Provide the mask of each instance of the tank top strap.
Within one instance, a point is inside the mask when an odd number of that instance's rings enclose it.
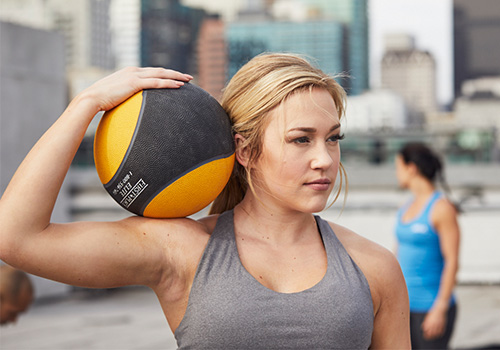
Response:
[[[348,274],[350,279],[356,279],[358,284],[363,287],[358,291],[364,293],[365,299],[369,301],[371,306],[372,299],[369,284],[362,270],[351,257],[342,243],[338,238],[336,234],[327,221],[322,219],[320,216],[315,216],[316,221],[327,253],[328,265],[328,269],[324,279],[327,281],[332,280],[338,280],[338,270]]]
[[[421,215],[422,220],[426,220],[429,224],[431,220],[430,215],[434,206],[437,201],[443,197],[442,193],[438,191],[435,191],[431,196],[427,203],[425,208]]]
[[[315,216],[315,217],[319,232],[325,248],[327,254],[328,260],[328,265],[332,264],[331,258],[334,256],[338,256],[340,250],[341,254],[345,250],[342,245],[331,228],[328,222],[324,220],[319,216]]]

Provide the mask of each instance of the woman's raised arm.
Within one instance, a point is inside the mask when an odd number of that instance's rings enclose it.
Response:
[[[152,88],[178,88],[193,78],[188,75],[160,68],[125,68],[97,82],[76,97],[60,117],[38,141],[22,162],[0,200],[0,258],[10,264],[33,274],[71,284],[95,287],[103,287],[142,282],[149,283],[153,276],[133,277],[134,272],[155,266],[155,248],[161,246],[160,238],[150,233],[155,231],[157,224],[143,218],[133,218],[114,223],[89,223],[51,224],[50,219],[54,205],[64,179],[89,124],[97,112],[111,109],[140,90]],[[173,231],[176,224],[172,221]],[[138,281],[141,277],[146,281]]]

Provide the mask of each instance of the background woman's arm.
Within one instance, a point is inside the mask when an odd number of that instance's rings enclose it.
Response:
[[[453,205],[448,201],[443,199],[437,203],[431,217],[431,219],[439,235],[440,247],[444,260],[444,267],[442,273],[438,295],[422,324],[423,333],[426,338],[431,339],[441,336],[445,331],[447,319],[447,314],[453,290],[456,284],[456,277],[459,265],[459,253],[460,231],[457,219],[457,214]]]

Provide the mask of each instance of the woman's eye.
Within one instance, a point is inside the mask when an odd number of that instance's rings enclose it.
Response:
[[[328,137],[328,141],[333,142],[337,142],[344,139],[345,138],[344,134],[335,134],[337,135],[332,135],[329,139]]]
[[[309,142],[309,138],[305,136],[304,137],[300,137],[293,140],[294,143],[303,144],[303,143],[307,143]]]

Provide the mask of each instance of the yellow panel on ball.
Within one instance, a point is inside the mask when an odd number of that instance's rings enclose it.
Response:
[[[107,183],[113,178],[124,158],[128,149],[134,134],[143,102],[142,91],[140,91],[113,109],[104,114],[99,124],[95,135],[94,146],[94,157],[96,169],[100,179],[103,184]]]
[[[224,188],[232,172],[234,164],[234,153],[226,158],[215,160],[199,167],[186,174],[174,182],[157,195],[148,205],[144,211],[144,216],[149,217],[183,217],[191,215],[201,210],[213,201]],[[168,212],[165,211],[168,207]]]

